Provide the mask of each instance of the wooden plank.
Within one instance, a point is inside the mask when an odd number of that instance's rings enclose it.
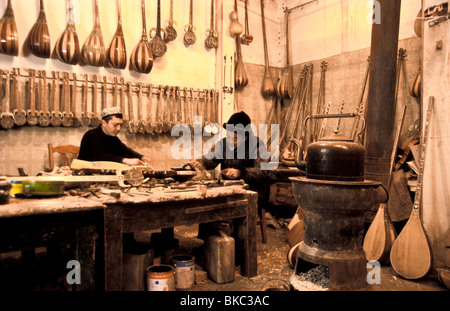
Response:
[[[371,66],[369,80],[368,105],[367,106],[365,140],[365,170],[370,179],[374,179],[382,182],[385,187],[388,184],[390,163],[394,137],[394,123],[396,114],[395,99],[397,56],[401,0],[379,0],[380,14],[380,18],[381,22],[378,24],[374,23],[372,27],[371,50],[370,58]]]

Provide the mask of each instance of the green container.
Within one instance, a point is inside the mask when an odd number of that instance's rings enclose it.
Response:
[[[59,196],[64,195],[64,181],[23,181],[23,194],[26,196]]]

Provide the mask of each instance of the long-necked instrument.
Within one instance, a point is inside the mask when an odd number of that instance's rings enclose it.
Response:
[[[40,10],[37,21],[33,26],[28,35],[28,39],[27,41],[30,52],[34,55],[41,58],[50,58],[50,49],[51,51],[50,42],[50,35],[45,13],[43,0],[40,0]]]
[[[67,24],[65,29],[56,42],[55,47],[55,51],[58,58],[61,61],[68,64],[74,65],[79,63],[81,55],[79,40],[76,30],[74,20],[73,5],[72,0],[67,0],[68,8]]]
[[[93,66],[99,67],[104,66],[106,58],[106,51],[103,37],[100,22],[99,13],[98,0],[95,0],[94,12],[95,16],[95,20],[93,29],[84,43],[81,52],[82,56],[82,60],[87,64]]]
[[[117,0],[118,20],[116,31],[108,48],[107,57],[110,65],[117,69],[125,69],[127,62],[127,53],[122,24],[121,1]]]
[[[267,44],[266,31],[265,23],[264,8],[264,0],[261,0],[261,16],[262,22],[263,38],[264,44],[265,66],[265,70],[264,75],[261,92],[264,97],[268,97],[274,95],[275,93],[275,88],[273,82],[273,81],[270,70],[268,52]]]
[[[429,127],[434,104],[434,97],[431,96],[429,101],[426,119],[425,128],[421,150],[416,190],[412,212],[406,224],[393,244],[390,255],[390,259],[392,267],[398,274],[408,279],[418,279],[423,277],[427,274],[431,267],[431,255],[430,246],[422,225],[420,217],[420,210],[422,195],[422,188],[426,155],[426,151],[429,134]]]
[[[3,16],[0,20],[0,53],[14,56],[18,56],[19,49],[18,38],[18,33],[11,1],[12,0],[8,0],[7,6]]]
[[[156,27],[151,29],[150,32],[150,38],[151,36],[150,44],[154,58],[161,57],[167,52],[167,48],[165,40],[163,38],[162,33],[164,33],[164,37],[168,36],[167,35],[165,30],[161,28],[161,7],[160,0],[158,0],[157,3],[157,23]],[[154,35],[152,35],[152,34],[154,30]]]
[[[142,22],[142,31],[141,38],[139,42],[135,47],[132,52],[130,58],[130,67],[137,72],[142,73],[148,74],[152,70],[153,64],[153,56],[150,44],[149,44],[146,27],[145,6],[145,0],[141,0]]]
[[[216,49],[218,46],[218,35],[214,27],[214,4],[215,0],[211,0],[211,7],[210,24],[210,28],[207,32],[207,37],[205,40],[205,47],[208,49]]]
[[[196,36],[194,32],[195,28],[193,24],[193,0],[190,0],[190,9],[189,20],[189,24],[185,26],[185,34],[183,39],[185,44],[188,45],[193,45],[196,41]]]
[[[166,31],[166,35],[164,39],[167,43],[176,39],[177,37],[177,32],[175,28],[174,27],[175,23],[173,19],[173,0],[170,0],[170,14],[168,24],[165,29]]]

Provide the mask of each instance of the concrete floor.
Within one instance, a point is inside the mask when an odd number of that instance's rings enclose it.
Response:
[[[256,277],[249,278],[241,276],[237,266],[234,282],[223,284],[218,284],[209,279],[197,282],[191,291],[247,291],[282,290],[293,290],[290,286],[290,279],[294,274],[294,268],[288,265],[286,257],[289,247],[286,239],[285,228],[277,229],[270,227],[267,228],[268,240],[267,244],[262,243],[261,233],[258,226],[257,239],[257,252],[258,274]],[[434,278],[429,277],[419,280],[407,280],[396,274],[390,265],[381,267],[381,273],[380,284],[374,284],[369,286],[368,291],[448,291],[448,289]],[[195,256],[195,249],[202,245],[203,241],[196,238],[197,234],[197,225],[191,226],[183,226],[175,228],[175,238],[179,239],[179,247],[175,249],[175,253],[190,253]],[[205,261],[203,257],[197,254],[196,261],[196,269],[205,269]],[[307,282],[302,290],[312,291],[321,290],[329,290],[318,286],[313,283],[309,287]]]

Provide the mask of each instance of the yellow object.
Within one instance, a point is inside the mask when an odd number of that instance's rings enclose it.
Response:
[[[22,194],[23,192],[23,185],[22,181],[11,181],[11,185],[12,185],[10,192],[10,195],[13,197],[15,197],[16,194]]]

